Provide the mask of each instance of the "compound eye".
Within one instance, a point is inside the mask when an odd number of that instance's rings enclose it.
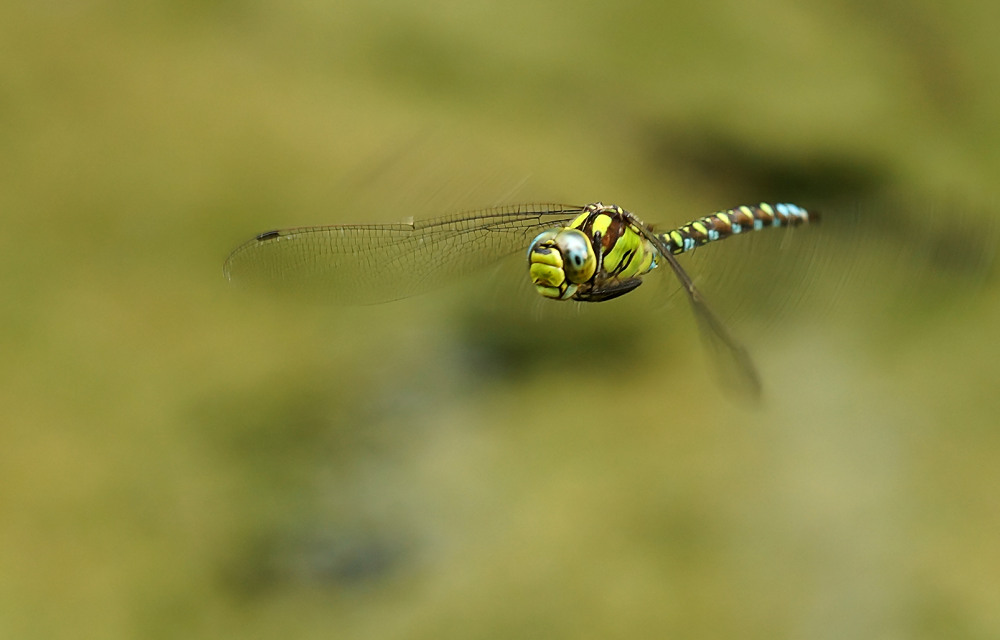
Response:
[[[575,284],[583,284],[592,278],[596,270],[596,257],[589,239],[584,233],[576,229],[565,229],[558,234],[555,241],[563,258],[563,267],[567,280]]]

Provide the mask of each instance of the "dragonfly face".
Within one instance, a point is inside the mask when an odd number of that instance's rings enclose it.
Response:
[[[542,296],[558,300],[570,299],[575,295],[580,285],[586,283],[594,277],[597,270],[597,256],[590,238],[582,232],[573,228],[544,231],[536,237],[529,250],[529,274],[536,289]]]

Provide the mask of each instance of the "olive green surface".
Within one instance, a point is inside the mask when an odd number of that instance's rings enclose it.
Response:
[[[0,10],[0,635],[10,639],[498,638],[986,639],[1000,637],[1000,294],[994,262],[1000,146],[1000,6],[995,1],[683,3],[615,2],[94,2],[5,3]],[[820,225],[726,240],[681,260],[754,357],[765,386],[762,403],[749,403],[713,365],[683,298],[664,272],[621,300],[587,306],[538,300],[519,255],[415,298],[360,308],[314,297],[230,287],[221,271],[228,252],[262,230],[300,225],[389,223],[520,201],[589,202],[617,203],[664,229],[743,202],[788,201],[823,213]]]

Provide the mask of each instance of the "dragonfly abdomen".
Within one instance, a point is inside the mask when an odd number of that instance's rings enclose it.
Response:
[[[765,203],[757,205],[746,205],[714,213],[684,225],[661,236],[673,254],[681,254],[700,246],[738,234],[770,227],[795,226],[818,219],[816,212],[810,212],[796,205],[784,203],[772,205]]]

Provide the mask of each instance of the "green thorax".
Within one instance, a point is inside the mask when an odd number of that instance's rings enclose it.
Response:
[[[636,226],[636,220],[632,215],[616,205],[602,205],[599,203],[589,206],[587,211],[576,218],[569,226],[581,231],[590,239],[595,251],[599,251],[601,256],[600,267],[595,275],[595,279],[626,279],[643,275],[656,266],[655,259],[657,252]]]

